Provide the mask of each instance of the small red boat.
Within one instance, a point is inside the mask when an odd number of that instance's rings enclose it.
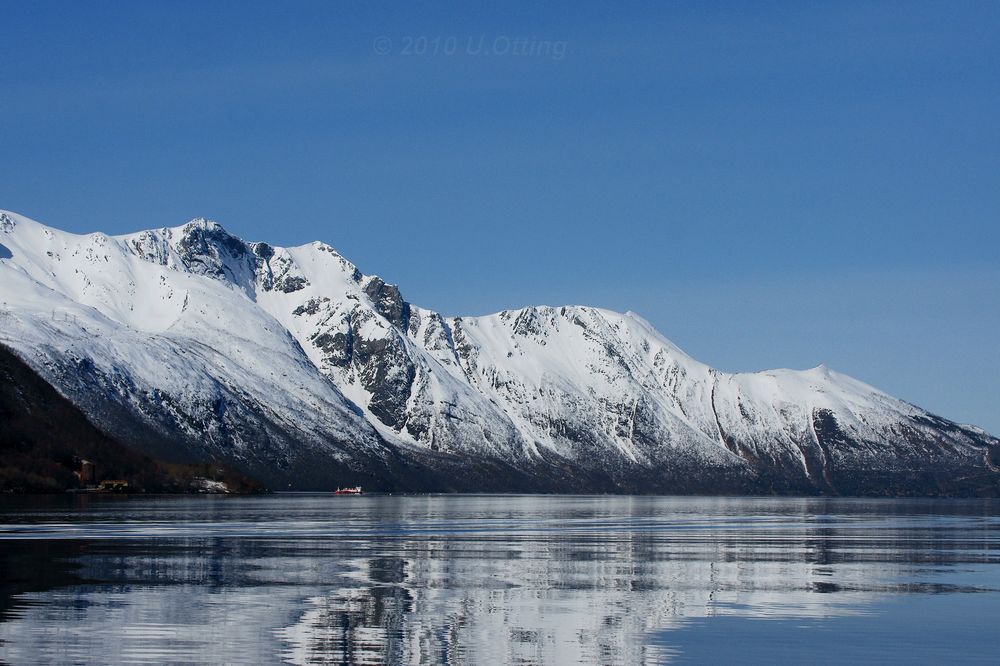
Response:
[[[358,495],[362,494],[362,486],[354,486],[356,487],[340,488],[338,487],[334,494],[341,495]]]

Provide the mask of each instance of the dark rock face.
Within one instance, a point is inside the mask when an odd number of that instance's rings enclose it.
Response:
[[[269,261],[274,256],[275,252],[273,248],[269,244],[261,242],[262,243],[256,243],[251,246],[255,255],[265,262]]]
[[[300,290],[307,286],[308,282],[304,277],[298,276],[286,276],[275,284],[275,287],[284,293],[292,293]]]
[[[517,315],[513,326],[513,330],[515,334],[522,336],[538,335],[542,333],[542,327],[538,311],[534,308],[526,308]]]
[[[195,220],[183,228],[183,236],[177,244],[177,251],[183,264],[190,272],[230,281],[241,286],[252,280],[256,265],[256,258],[243,241],[227,232],[220,225],[202,220]]]
[[[304,304],[294,309],[292,313],[294,316],[313,315],[317,314],[325,303],[329,303],[329,299],[325,297],[321,298],[312,298]]]
[[[404,300],[397,286],[387,284],[378,277],[372,277],[364,289],[365,293],[371,298],[376,311],[398,328],[405,331],[409,327],[410,307]]]
[[[294,264],[286,254],[278,255],[273,248],[264,243],[259,243],[252,246],[253,255],[256,259],[253,274],[264,291],[279,291],[287,294],[299,291],[309,285],[309,281],[303,276],[295,272]]]
[[[477,357],[476,347],[468,340],[465,333],[463,320],[459,317],[453,321],[452,336],[455,351],[461,367],[465,370],[466,374],[470,376],[474,373],[476,367]]]
[[[342,367],[348,366],[352,360],[354,351],[353,346],[353,330],[349,327],[345,332],[321,333],[315,336],[312,341],[315,346],[324,352],[324,359],[333,366]]]
[[[351,349],[354,366],[362,385],[372,396],[369,408],[373,415],[386,425],[396,429],[400,428],[407,419],[406,407],[416,374],[415,367],[407,354],[403,340],[397,335],[371,340],[358,336],[357,328],[360,322],[356,319],[351,340]]]
[[[837,423],[835,415],[829,410],[823,409],[819,409],[814,412],[813,417],[813,427],[821,446],[827,449],[834,447],[850,446],[851,442],[850,438],[841,431]]]
[[[398,430],[407,422],[407,403],[411,395],[416,375],[416,367],[411,357],[401,330],[394,328],[409,318],[409,312],[399,295],[398,290],[374,279],[369,290],[380,305],[383,314],[394,326],[387,329],[374,311],[357,303],[347,312],[330,311],[328,300],[310,299],[293,311],[293,316],[320,316],[320,327],[309,337],[309,342],[322,353],[322,359],[328,370],[337,369],[356,378],[362,387],[371,394],[370,412],[382,423]]]

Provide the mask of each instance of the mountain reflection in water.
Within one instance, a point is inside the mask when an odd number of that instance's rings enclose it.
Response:
[[[811,626],[803,651],[869,637],[872,660],[888,655],[911,661],[931,660],[934,648],[959,649],[970,660],[995,658],[988,624],[978,633],[977,623],[1000,612],[1000,504],[994,501],[516,496],[380,496],[278,495],[262,497],[4,498],[0,504],[0,659],[7,662],[186,663],[659,663],[712,653],[714,636],[740,636],[739,657],[763,657]],[[895,626],[899,600],[919,600],[930,614],[977,609],[962,621],[962,646],[948,644],[960,629]],[[808,657],[802,650],[783,657]]]

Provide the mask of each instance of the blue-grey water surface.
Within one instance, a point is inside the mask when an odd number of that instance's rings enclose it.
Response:
[[[11,663],[291,663],[295,664],[466,663],[804,663],[1000,663],[1000,502],[987,500],[911,500],[569,496],[344,496],[283,494],[271,496],[103,496],[0,498],[0,661]]]

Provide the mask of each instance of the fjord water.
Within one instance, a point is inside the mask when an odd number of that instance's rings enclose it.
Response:
[[[103,496],[0,499],[0,660],[9,663],[659,663],[721,661],[763,662],[996,663],[1000,658],[995,623],[1000,614],[1000,502],[987,500],[948,500],[566,496],[359,496],[282,494],[270,496]]]

